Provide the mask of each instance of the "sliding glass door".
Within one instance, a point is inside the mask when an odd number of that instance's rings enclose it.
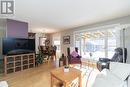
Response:
[[[100,58],[109,58],[111,59],[114,54],[114,49],[119,46],[119,43],[120,39],[119,41],[120,37],[119,39],[120,35],[119,37],[120,33],[119,30],[113,30],[115,29],[111,30],[113,29],[109,30],[101,30],[100,32],[100,30],[84,32],[75,34],[75,46],[79,48],[80,52],[80,54],[81,54],[83,58],[91,58],[91,56],[94,60],[98,60]]]

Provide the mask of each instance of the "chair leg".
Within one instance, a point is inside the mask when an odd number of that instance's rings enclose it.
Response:
[[[82,62],[80,65],[80,70],[82,67]]]
[[[47,63],[51,62],[50,61],[50,56],[48,54]]]

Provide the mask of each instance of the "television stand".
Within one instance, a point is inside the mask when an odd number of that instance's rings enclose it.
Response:
[[[4,73],[7,74],[15,72],[20,71],[31,68],[35,67],[35,53],[28,53],[26,54],[20,54],[16,55],[4,56]]]

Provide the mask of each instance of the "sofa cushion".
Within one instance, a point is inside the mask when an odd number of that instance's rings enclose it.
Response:
[[[101,71],[101,73],[97,75],[95,80],[92,86],[93,87],[122,87],[124,83],[124,81],[112,73],[107,69],[103,69],[103,71]]]
[[[117,76],[123,80],[127,80],[126,79],[130,74],[130,64],[123,63],[115,62],[110,62],[110,71]]]
[[[70,55],[75,58],[78,56],[79,56],[77,52],[75,51],[73,51]]]
[[[0,83],[0,87],[8,87],[8,85],[6,81],[1,81]]]

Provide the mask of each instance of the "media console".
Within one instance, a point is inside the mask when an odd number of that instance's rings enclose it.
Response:
[[[26,54],[22,54],[14,55],[4,56],[4,73],[7,74],[15,72],[20,71],[31,68],[35,67],[35,53],[28,53]]]

